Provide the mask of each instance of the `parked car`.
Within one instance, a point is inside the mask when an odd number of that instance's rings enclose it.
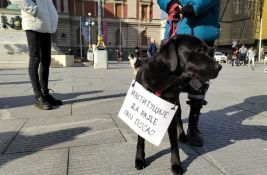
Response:
[[[227,60],[227,56],[224,54],[220,52],[215,52],[214,57],[215,60],[220,63],[223,62],[225,62],[226,64]]]

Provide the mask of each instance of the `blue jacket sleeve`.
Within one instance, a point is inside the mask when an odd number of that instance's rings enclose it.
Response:
[[[219,3],[220,0],[187,0],[187,3],[186,2],[186,0],[182,0],[180,1],[185,2],[185,4],[183,4],[183,6],[187,4],[188,4],[192,5],[195,13],[196,15],[197,16],[203,13],[205,13],[210,10],[210,8],[214,6],[215,4]]]

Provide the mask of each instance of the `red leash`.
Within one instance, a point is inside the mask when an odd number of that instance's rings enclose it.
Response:
[[[181,22],[183,18],[184,17],[181,17],[178,19],[174,17],[178,14],[179,14],[179,5],[180,4],[176,3],[174,4],[170,7],[170,8],[168,12],[168,19],[170,20],[171,24],[169,30],[170,37],[174,36],[178,30]],[[179,21],[178,22],[178,23],[175,22]]]
[[[179,8],[180,8],[178,3],[174,3],[176,4],[173,4],[170,8],[168,12],[168,18],[171,22],[171,24],[169,30],[170,37],[169,38],[175,35],[179,28],[181,22],[183,18],[181,15],[179,19],[175,18],[176,15],[179,14]],[[154,94],[159,97],[161,96],[161,92],[163,91],[157,90],[159,91],[155,91]],[[178,22],[178,23],[175,22],[179,21]]]

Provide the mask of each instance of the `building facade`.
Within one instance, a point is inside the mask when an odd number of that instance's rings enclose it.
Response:
[[[109,60],[114,58],[116,49],[120,49],[125,60],[129,52],[131,51],[136,47],[140,47],[145,51],[150,40],[150,38],[155,38],[158,45],[161,39],[158,33],[160,28],[160,10],[155,0],[102,0],[101,8],[103,13],[102,22],[105,44],[107,47],[109,55]],[[65,53],[70,47],[76,54],[80,54],[82,49],[85,56],[86,55],[89,35],[91,36],[92,44],[97,44],[97,30],[98,0],[55,0],[54,3],[60,15],[58,29],[54,37],[54,40],[59,48],[61,48]],[[91,34],[88,33],[84,24],[89,19],[88,13],[90,13],[91,17],[90,21],[94,21],[95,25],[91,26]],[[80,18],[83,17],[82,24]],[[81,48],[81,42],[83,47]]]
[[[107,47],[109,55],[109,59],[113,60],[116,49],[121,50],[125,60],[129,51],[131,51],[136,47],[140,47],[145,51],[150,41],[150,37],[156,39],[156,43],[158,46],[162,38],[162,28],[161,11],[158,6],[156,0],[101,0],[101,8],[103,13],[102,20],[103,32],[105,44]],[[99,0],[53,0],[59,14],[58,30],[53,36],[53,41],[60,50],[64,53],[68,53],[69,49],[71,49],[73,54],[86,56],[86,53],[88,49],[89,39],[90,37],[93,45],[97,43],[97,26],[98,4]],[[231,1],[227,0],[221,0],[221,36],[216,42],[216,46],[230,46],[234,40],[241,44],[253,44],[258,40],[259,32],[259,12],[263,12],[263,17],[266,18],[266,0],[235,0]],[[91,14],[90,22],[94,21],[95,25],[90,25],[91,31],[89,35],[87,22],[89,18],[88,13]],[[263,20],[263,39],[266,39],[266,20]],[[0,0],[0,7],[5,8],[8,4],[8,0]],[[259,7],[259,2],[264,2],[263,11]]]

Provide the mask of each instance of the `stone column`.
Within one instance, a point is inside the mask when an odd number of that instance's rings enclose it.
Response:
[[[61,0],[56,0],[57,11],[60,13],[62,12],[61,7]]]
[[[63,3],[64,9],[63,13],[69,13],[68,4],[68,0],[64,0]]]

